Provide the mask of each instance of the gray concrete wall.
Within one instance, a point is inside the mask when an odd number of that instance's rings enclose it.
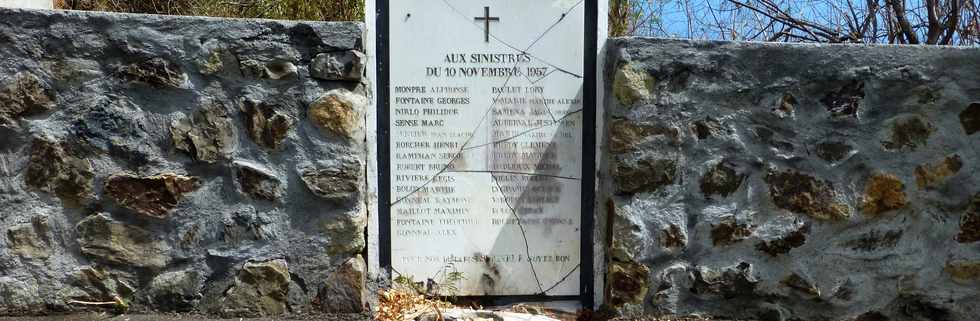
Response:
[[[974,320],[980,313],[980,175],[980,48],[736,43],[638,39],[612,39],[608,46],[605,160],[605,201],[613,223],[607,279],[607,302],[621,313],[695,313],[767,320]]]
[[[83,302],[118,302],[116,307],[134,312],[191,311],[227,316],[275,315],[290,312],[358,312],[363,309],[365,268],[365,114],[368,102],[361,55],[363,26],[357,23],[290,22],[0,9],[0,246],[0,316],[106,309]]]

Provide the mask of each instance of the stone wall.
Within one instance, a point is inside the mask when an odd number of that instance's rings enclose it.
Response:
[[[365,146],[364,117],[368,103],[362,48],[363,25],[356,23],[288,22],[0,9],[0,288],[0,315],[19,315],[112,308],[134,311],[201,312],[226,316],[273,315],[288,312],[357,312],[363,309],[365,225]]]
[[[722,316],[768,320],[971,320],[980,314],[980,174],[980,49],[841,45],[806,45],[709,42],[645,39],[615,39],[608,44],[605,154],[606,192],[602,199],[613,223],[606,301],[623,313],[704,313]]]

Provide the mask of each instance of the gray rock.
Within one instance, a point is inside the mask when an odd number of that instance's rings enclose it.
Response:
[[[40,290],[38,286],[35,282],[27,282],[3,275],[0,279],[0,315],[29,315],[44,312],[45,304],[40,295]]]
[[[16,127],[19,119],[30,116],[36,115],[50,111],[55,108],[54,99],[49,92],[50,88],[43,81],[33,74],[25,71],[15,74],[0,87],[0,127]]]
[[[144,295],[146,296],[153,306],[160,307],[161,311],[170,312],[186,312],[193,311],[202,297],[202,289],[204,285],[205,277],[204,271],[194,269],[183,270],[163,273],[154,277]]]
[[[150,232],[138,227],[114,221],[106,214],[96,214],[88,217],[79,222],[76,228],[81,252],[93,258],[105,262],[125,266],[159,269],[167,265],[170,260],[170,254],[171,248],[164,242],[153,236]]]
[[[325,220],[321,222],[320,230],[328,239],[328,244],[325,252],[336,257],[345,257],[357,255],[363,251],[366,245],[366,241],[363,236],[367,221],[366,217],[363,213],[359,213],[355,216],[346,216],[329,220]]]
[[[37,216],[32,218],[30,223],[26,223],[13,226],[7,230],[7,244],[10,251],[22,257],[27,258],[43,259],[49,257],[53,251],[52,244],[50,238],[51,229],[46,216]]]
[[[284,260],[272,260],[263,262],[249,262],[245,263],[232,286],[226,291],[224,296],[221,300],[221,314],[227,316],[277,316],[287,312],[287,301],[290,278],[288,267]]]
[[[284,189],[281,182],[272,170],[251,162],[239,160],[234,162],[235,175],[238,186],[241,192],[253,198],[271,201],[276,201],[280,199],[284,193]]]
[[[107,307],[114,308],[116,313],[124,313],[129,309],[129,305],[137,289],[132,285],[136,283],[129,277],[96,267],[84,266],[72,272],[69,278],[73,287],[64,289],[63,293],[67,298],[84,302],[92,302],[115,303],[113,305],[97,308],[102,311]],[[84,309],[92,307],[84,305],[78,306],[74,307]]]
[[[210,163],[214,163],[221,160],[225,160],[228,156],[237,146],[237,138],[235,127],[221,103],[216,101],[206,100],[199,109],[190,117],[174,120],[171,125],[171,135],[176,149],[186,153],[195,160]]]
[[[285,61],[277,61],[263,62],[255,60],[246,60],[241,62],[241,66],[240,67],[244,74],[254,78],[261,78],[279,80],[291,78],[296,78],[299,69],[291,62]]]
[[[129,81],[143,83],[158,88],[183,88],[188,86],[188,76],[181,70],[180,66],[163,58],[155,57],[143,61],[122,66],[115,72],[121,77]]]
[[[318,293],[317,297],[322,311],[332,313],[359,313],[365,311],[365,304],[366,264],[361,256],[358,255],[344,263],[327,278],[325,284]]]
[[[311,77],[323,80],[360,81],[365,70],[366,57],[362,52],[355,50],[350,50],[346,51],[323,53],[316,55],[310,65],[310,71]]]
[[[283,112],[284,107],[277,105],[271,105],[264,102],[245,99],[241,104],[242,117],[244,121],[244,127],[252,141],[264,148],[274,150],[279,149],[293,126],[294,120]]]
[[[358,161],[350,160],[340,160],[339,162],[331,163],[323,163],[302,165],[297,170],[302,180],[305,184],[309,191],[319,197],[336,202],[343,202],[359,198],[360,189],[361,167]]]

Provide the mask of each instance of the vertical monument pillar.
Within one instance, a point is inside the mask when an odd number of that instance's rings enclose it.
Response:
[[[593,204],[595,153],[596,4],[578,0],[556,1],[399,0],[379,1],[378,60],[378,147],[380,264],[396,277],[422,282],[445,295],[534,298],[544,300],[580,300],[591,306],[593,292]]]

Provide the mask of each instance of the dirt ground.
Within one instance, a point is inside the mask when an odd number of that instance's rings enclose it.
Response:
[[[78,314],[54,316],[32,317],[0,317],[0,321],[320,321],[369,321],[373,319],[368,315],[364,314],[320,315],[313,315],[266,318],[228,318],[224,319],[207,317],[195,315],[116,315],[100,313],[92,313],[88,314]],[[695,317],[646,317],[644,318],[618,318],[609,321],[728,321],[719,319],[710,319]]]
[[[89,314],[78,314],[55,316],[31,317],[0,317],[0,321],[316,321],[320,320],[327,321],[367,321],[372,320],[370,316],[365,314],[316,315],[263,318],[235,318],[219,319],[195,315],[116,315],[108,314],[93,313]]]

